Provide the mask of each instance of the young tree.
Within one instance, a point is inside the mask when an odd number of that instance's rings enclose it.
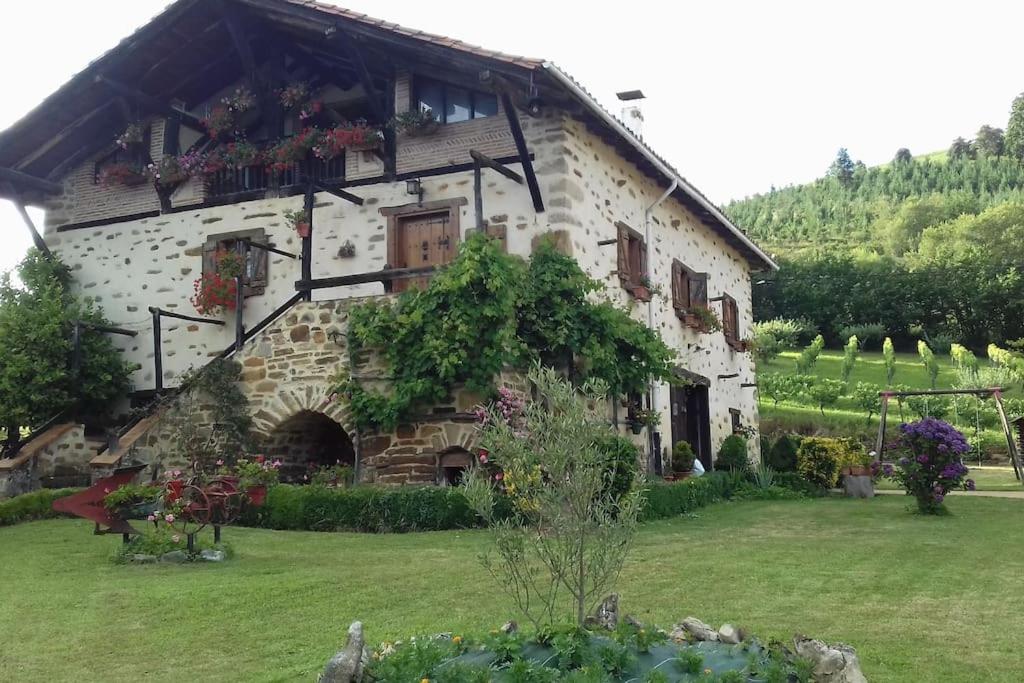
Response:
[[[854,366],[859,355],[860,349],[860,344],[857,335],[851,335],[847,343],[844,348],[844,355],[842,365],[842,380],[844,384],[848,382]]]
[[[950,353],[951,358],[958,372],[960,383],[967,386],[976,386],[978,374],[980,368],[978,359],[973,352],[961,345],[955,343],[951,345]]]
[[[837,179],[840,184],[846,187],[851,185],[854,177],[855,165],[850,157],[847,148],[840,148],[835,159],[827,172],[829,176]]]
[[[862,410],[866,415],[866,422],[870,425],[871,418],[880,408],[880,395],[881,388],[873,384],[862,382],[857,382],[852,392],[851,396],[856,406]]]
[[[1004,152],[1004,132],[1001,128],[997,128],[986,125],[982,125],[976,134],[974,142],[975,147],[979,156],[986,157],[1000,157]]]
[[[825,343],[824,337],[819,334],[812,341],[799,355],[796,362],[796,369],[799,374],[806,374],[812,371],[822,350],[824,349]]]
[[[1020,93],[1013,101],[1004,139],[1006,153],[1013,158],[1019,160],[1024,160],[1024,93]]]
[[[79,417],[101,415],[112,401],[120,397],[126,389],[129,369],[107,335],[86,328],[82,329],[80,360],[77,374],[73,374],[71,366],[73,321],[79,321],[101,325],[107,324],[100,310],[89,300],[79,299],[70,292],[68,270],[60,263],[33,249],[16,268],[22,287],[15,286],[8,272],[0,282],[0,423],[16,436],[19,427],[37,427],[63,411],[72,409]]]
[[[890,337],[886,337],[883,343],[883,351],[884,363],[886,368],[887,382],[887,386],[892,386],[896,370],[896,360],[894,346]]]
[[[469,473],[462,489],[473,508],[487,521],[493,535],[494,546],[483,558],[483,563],[528,619],[538,628],[552,624],[569,598],[574,622],[582,627],[587,614],[616,581],[635,534],[641,494],[630,476],[623,487],[618,473],[622,466],[621,449],[606,446],[617,437],[600,411],[607,405],[605,388],[590,384],[577,391],[552,369],[536,367],[527,375],[535,390],[533,400],[525,403],[505,395],[480,413],[483,421],[480,443],[486,450],[486,462]],[[512,519],[497,519],[495,486],[503,486],[514,509]],[[632,450],[632,469],[635,473],[637,452]]]
[[[936,389],[936,383],[939,372],[939,366],[937,358],[931,349],[925,341],[919,339],[917,347],[920,358],[925,369],[929,376],[931,388]]]
[[[825,416],[825,409],[834,406],[842,395],[844,387],[843,383],[839,380],[827,379],[820,379],[813,384],[808,390],[808,395],[812,401],[819,409],[822,415]]]
[[[913,157],[909,149],[904,147],[897,150],[893,160],[893,164],[908,164],[913,161]]]

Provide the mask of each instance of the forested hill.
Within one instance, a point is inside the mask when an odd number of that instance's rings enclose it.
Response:
[[[785,254],[809,248],[832,248],[843,245],[856,246],[880,253],[902,253],[913,245],[900,243],[897,226],[902,214],[922,211],[921,206],[926,207],[930,225],[952,219],[964,214],[976,214],[992,206],[1010,201],[1024,202],[1024,163],[1008,156],[963,155],[955,158],[940,154],[916,159],[906,154],[883,166],[869,168],[861,163],[853,163],[841,152],[829,175],[808,184],[778,189],[727,205],[726,213],[753,238],[769,250]],[[848,173],[844,174],[836,165],[847,164]]]

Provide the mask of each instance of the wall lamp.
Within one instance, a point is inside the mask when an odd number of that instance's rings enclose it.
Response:
[[[424,190],[420,179],[408,179],[406,182],[406,190],[407,194],[417,196],[419,204],[422,204],[424,192]]]

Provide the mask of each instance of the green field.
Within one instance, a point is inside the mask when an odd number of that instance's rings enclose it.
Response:
[[[515,616],[504,595],[475,560],[488,535],[481,531],[370,535],[228,529],[226,535],[237,557],[221,565],[112,565],[109,558],[120,539],[93,536],[90,523],[55,519],[0,529],[0,631],[4,639],[0,681],[310,681],[342,642],[350,621],[362,619],[372,642],[434,632],[479,633]],[[909,512],[904,497],[886,496],[866,501],[842,499],[718,504],[689,517],[644,525],[618,586],[624,609],[643,621],[667,626],[691,614],[716,625],[729,620],[765,638],[790,639],[795,631],[855,645],[870,681],[1019,681],[1019,634],[1024,628],[1024,599],[1017,570],[1024,562],[1024,501],[950,497],[951,517],[929,519]]]
[[[894,383],[901,384],[917,389],[930,389],[930,380],[917,354],[905,353],[897,353]],[[884,387],[886,383],[886,369],[881,351],[864,351],[858,359],[850,376],[850,382],[867,382]],[[842,378],[842,351],[824,350],[820,355],[813,372],[816,376],[838,380]],[[773,372],[796,373],[795,364],[799,351],[787,351],[771,362],[758,367],[759,372]],[[951,388],[956,381],[956,372],[948,355],[936,355],[940,365],[940,372],[936,384],[937,388]]]

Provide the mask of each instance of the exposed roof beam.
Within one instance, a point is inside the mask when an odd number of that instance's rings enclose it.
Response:
[[[343,31],[337,31],[330,36],[342,45],[343,49],[355,68],[356,74],[364,90],[374,117],[381,123],[385,123],[388,118],[385,105],[374,84],[373,79],[364,61],[359,47],[351,36]]]
[[[206,28],[179,44],[175,50],[151,66],[147,70],[138,80],[144,82],[162,67],[168,63],[180,57],[182,51],[189,48],[192,44],[206,39],[210,33],[221,27],[223,20],[219,19]]]
[[[26,188],[50,194],[59,194],[64,191],[61,185],[48,180],[27,174],[17,170],[0,167],[0,180],[8,183],[16,187]]]
[[[98,74],[95,79],[97,83],[102,83],[115,92],[137,103],[142,107],[154,112],[176,117],[182,124],[199,131],[205,130],[198,119],[190,114],[176,108],[154,96],[145,93],[135,88],[110,78],[102,74]]]
[[[30,232],[34,244],[38,250],[44,254],[46,258],[52,259],[52,255],[47,245],[37,230],[33,221],[27,212],[24,202],[12,184],[8,182],[7,186],[11,195],[14,204]]]
[[[106,113],[112,106],[122,104],[124,99],[118,98],[114,100],[108,100],[73,122],[52,138],[45,144],[41,146],[28,156],[20,160],[17,164],[17,169],[24,169],[59,145],[75,135],[85,126],[102,114]]]
[[[502,94],[502,103],[524,172],[524,173],[536,213],[543,213],[545,209],[539,186],[516,109],[509,94],[506,92]]]
[[[257,67],[255,57],[248,39],[247,33],[235,6],[230,6],[226,0],[217,0],[217,6],[225,21],[233,44],[245,71],[254,79]]]

